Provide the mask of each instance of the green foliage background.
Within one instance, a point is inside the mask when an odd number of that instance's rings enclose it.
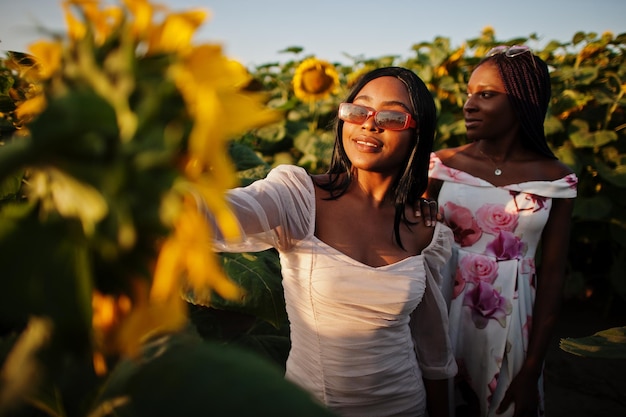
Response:
[[[566,284],[563,296],[567,300],[579,300],[606,315],[626,305],[626,134],[626,101],[624,97],[626,90],[626,34],[617,35],[577,32],[569,42],[552,41],[534,52],[547,62],[551,69],[552,97],[545,125],[548,142],[560,159],[575,171],[579,179],[578,195],[573,216]],[[286,48],[284,52],[299,56],[285,63],[269,63],[250,69],[257,81],[254,87],[271,93],[269,105],[284,110],[285,116],[281,122],[248,133],[235,141],[232,154],[234,161],[247,161],[239,168],[243,185],[264,176],[270,168],[284,163],[301,165],[313,173],[325,171],[330,158],[334,137],[331,128],[338,104],[358,74],[380,66],[397,65],[413,69],[429,86],[437,104],[439,115],[435,149],[466,144],[462,107],[466,97],[466,83],[473,68],[487,50],[497,45],[529,44],[537,40],[535,35],[503,40],[486,30],[477,38],[467,40],[463,46],[452,46],[447,38],[439,37],[430,42],[420,42],[413,46],[414,55],[408,58],[385,56],[374,59],[352,58],[352,64],[334,63],[340,75],[341,91],[330,98],[310,104],[301,102],[294,97],[290,83],[297,65],[308,56],[300,56],[303,50],[299,47]],[[227,306],[213,300],[213,307],[254,315],[254,310],[243,306]],[[260,281],[247,278],[264,272],[247,275],[240,270],[236,277],[244,286],[255,285]],[[256,322],[247,329],[256,338],[263,338]],[[260,160],[255,167],[248,149],[253,150]],[[274,311],[282,311],[279,304]],[[275,272],[267,270],[268,276]],[[270,252],[266,256],[276,256]]]
[[[567,284],[565,296],[584,299],[592,296],[602,299],[602,304],[626,301],[626,130],[626,61],[624,57],[626,34],[617,35],[578,32],[567,42],[552,41],[534,52],[547,62],[551,69],[552,97],[545,126],[549,143],[560,159],[574,170],[579,178],[579,192],[573,217]],[[340,75],[342,92],[310,106],[295,99],[289,84],[300,58],[286,63],[270,63],[252,69],[260,88],[271,92],[269,105],[285,110],[285,119],[279,123],[251,132],[236,141],[253,149],[264,163],[257,172],[261,177],[270,167],[283,163],[292,163],[305,167],[311,172],[323,172],[327,167],[333,145],[333,134],[329,127],[333,120],[338,105],[356,74],[381,66],[396,65],[412,69],[428,84],[434,96],[439,112],[435,149],[456,146],[466,142],[462,110],[469,74],[482,55],[491,47],[502,44],[532,44],[536,39],[535,35],[505,40],[497,39],[492,32],[484,31],[479,38],[467,40],[463,46],[453,47],[447,38],[437,38],[430,42],[417,43],[413,47],[414,55],[408,58],[389,56],[365,60],[354,58],[352,64],[335,63]],[[301,48],[293,47],[286,50],[301,54]],[[251,167],[247,167],[244,177],[249,175]]]

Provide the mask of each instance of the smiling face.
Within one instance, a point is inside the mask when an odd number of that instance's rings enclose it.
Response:
[[[385,130],[376,125],[374,117],[370,117],[361,124],[344,122],[342,128],[343,147],[354,168],[384,173],[397,173],[403,166],[415,143],[415,128],[400,130]],[[375,79],[366,84],[356,96],[352,102],[376,111],[391,110],[406,112],[414,114],[407,89],[403,82],[394,77],[384,76]]]
[[[464,116],[468,139],[472,141],[484,139],[498,139],[511,134],[516,134],[519,129],[519,123],[507,96],[503,82],[497,67],[491,63],[487,62],[477,67],[473,72],[468,83],[468,98],[464,106]]]

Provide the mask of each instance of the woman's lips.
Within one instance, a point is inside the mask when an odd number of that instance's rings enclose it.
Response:
[[[365,138],[361,137],[359,138],[354,138],[353,141],[357,147],[361,150],[368,151],[372,151],[380,149],[382,147],[382,143],[378,141],[371,138]]]
[[[465,125],[466,129],[472,129],[478,127],[479,123],[480,125],[480,120],[476,119],[466,119],[465,121]]]

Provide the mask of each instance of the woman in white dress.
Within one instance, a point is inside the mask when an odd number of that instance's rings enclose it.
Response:
[[[290,324],[291,348],[286,366],[286,377],[308,391],[338,415],[363,417],[422,416],[428,411],[430,417],[448,416],[447,379],[457,372],[448,337],[446,304],[440,289],[442,268],[451,252],[452,234],[449,228],[440,223],[430,228],[411,208],[426,188],[429,159],[434,136],[436,115],[431,94],[421,80],[410,70],[388,66],[363,75],[339,109],[333,158],[328,174],[311,176],[303,168],[285,165],[274,168],[267,177],[248,186],[231,190],[227,197],[240,223],[243,241],[227,242],[216,235],[215,249],[223,252],[254,251],[276,248],[280,256],[287,312]]]
[[[571,169],[559,161],[547,144],[543,126],[551,94],[550,77],[546,63],[524,46],[502,47],[491,50],[474,70],[468,83],[468,98],[463,108],[469,144],[456,148],[442,149],[432,156],[429,196],[437,198],[446,224],[454,231],[455,241],[449,282],[455,286],[450,292],[450,330],[459,372],[457,379],[457,417],[472,416],[543,416],[543,398],[542,377],[544,359],[559,309],[563,287],[571,218],[578,180]]]

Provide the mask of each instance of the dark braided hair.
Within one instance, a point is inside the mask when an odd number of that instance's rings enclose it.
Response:
[[[383,67],[371,71],[360,77],[346,97],[345,102],[352,102],[365,85],[375,79],[386,76],[390,76],[398,79],[406,86],[413,111],[412,115],[417,122],[418,128],[413,130],[413,148],[406,158],[400,176],[394,180],[391,189],[391,199],[395,207],[394,234],[397,243],[403,249],[399,231],[400,223],[413,224],[405,217],[405,208],[406,204],[413,205],[426,189],[428,182],[428,171],[435,133],[437,116],[436,109],[432,95],[422,80],[411,70],[400,67]],[[336,199],[345,193],[353,179],[352,164],[346,154],[343,144],[343,121],[336,117],[334,124],[335,138],[333,153],[328,173],[330,180],[326,183],[317,183],[319,187],[330,192],[331,199]]]
[[[517,115],[523,134],[523,145],[543,155],[553,159],[558,159],[549,147],[545,136],[544,125],[551,94],[551,88],[550,77],[547,64],[530,51],[511,57],[502,52],[485,58],[479,62],[478,66],[488,62],[493,63],[498,69],[510,102]]]

